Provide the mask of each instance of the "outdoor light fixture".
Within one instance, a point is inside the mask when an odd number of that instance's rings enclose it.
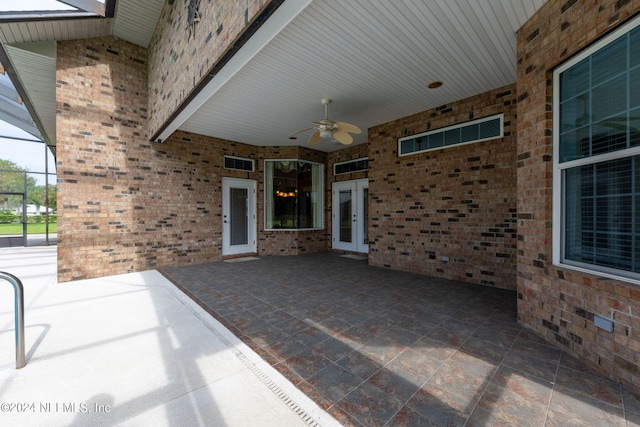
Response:
[[[435,81],[430,83],[429,83],[427,87],[430,89],[435,89],[441,87],[443,84],[443,82],[439,81]]]

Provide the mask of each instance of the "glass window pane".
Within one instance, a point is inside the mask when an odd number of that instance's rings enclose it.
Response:
[[[640,146],[640,108],[630,111],[629,118],[629,123],[630,139],[629,146],[631,147]]]
[[[267,196],[267,207],[272,206],[272,212],[264,216],[271,219],[266,225],[271,228],[318,228],[322,226],[323,197],[322,185],[323,175],[322,165],[313,164],[303,161],[292,160],[294,161],[266,161],[268,171],[269,165],[273,165],[273,173],[265,173],[265,177],[271,177],[271,186],[268,182],[264,187],[269,189]]]
[[[624,159],[614,160],[600,163],[596,165],[596,195],[601,197],[608,196],[629,194],[632,189],[632,163],[630,158]]]
[[[461,139],[460,134],[460,128],[456,128],[458,129],[454,129],[446,131],[445,130],[444,140],[444,144],[447,145],[451,145],[459,143]]]
[[[592,128],[591,151],[591,155],[596,155],[621,150],[627,148],[627,119],[626,114],[618,117],[611,117],[600,122],[593,124]]]
[[[630,44],[629,48],[630,58],[630,67],[634,67],[640,65],[640,27],[636,27],[630,34]]]
[[[590,155],[590,139],[589,135],[590,129],[589,126],[577,129],[574,131],[565,133],[559,136],[560,144],[560,162],[564,162],[586,157]]]
[[[410,139],[406,140],[401,141],[401,154],[405,154],[413,152],[415,152],[414,139]]]
[[[591,108],[592,114],[592,120],[595,121],[614,115],[627,110],[627,75],[625,74],[594,88],[592,92],[592,104]]]
[[[491,120],[483,122],[479,124],[479,137],[483,139],[493,137],[500,135],[501,131],[500,126],[501,122],[499,118],[494,120]]]
[[[577,97],[574,97],[562,103],[560,107],[560,131],[565,132],[574,128],[584,126],[589,123],[591,114],[590,111],[590,95],[588,92]]]
[[[440,147],[444,145],[444,133],[442,132],[441,132],[429,135],[429,144],[428,142],[429,148],[431,148]]]
[[[363,189],[363,224],[361,224],[362,229],[362,237],[363,241],[361,243],[365,244],[369,244],[368,237],[368,188]]]
[[[462,128],[461,129],[461,142],[466,142],[480,139],[480,129],[479,125],[470,125]]]
[[[637,212],[640,205],[640,157],[620,159],[568,169],[565,174],[565,259],[633,272],[640,272],[640,247],[633,244],[640,234]]]
[[[638,67],[630,71],[629,80],[629,86],[630,108],[634,108],[640,106],[640,65]]]
[[[626,73],[627,67],[627,37],[622,35],[618,40],[611,43],[596,53],[592,57],[592,79],[591,84],[594,86],[598,85],[604,81],[609,79],[622,73]]]
[[[567,100],[587,91],[590,82],[589,75],[589,59],[586,58],[561,74],[560,79],[561,100]]]
[[[352,242],[352,194],[351,190],[343,190],[339,192],[339,242]]]
[[[230,209],[231,245],[244,245],[248,243],[248,218],[247,214],[248,210],[248,196],[247,189],[243,188],[230,188]]]

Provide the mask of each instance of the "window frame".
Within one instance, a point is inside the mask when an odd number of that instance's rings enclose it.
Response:
[[[622,26],[587,48],[553,70],[553,189],[552,210],[553,214],[552,239],[552,265],[585,273],[614,279],[635,284],[640,284],[640,273],[566,259],[565,235],[566,225],[566,199],[564,187],[568,170],[587,165],[591,165],[619,159],[631,158],[640,154],[640,146],[560,162],[560,101],[560,78],[562,73],[585,59],[590,57],[640,26],[640,16]]]
[[[333,168],[333,175],[336,176],[359,172],[368,171],[369,169],[367,164],[367,168],[355,170],[354,171],[342,172],[337,173],[337,167],[343,165],[353,163],[357,163],[365,160],[368,162],[369,159],[368,156],[364,156],[366,157],[361,157],[356,159],[340,162],[334,163]]]
[[[325,206],[325,196],[324,192],[325,182],[325,166],[323,163],[300,159],[287,158],[287,159],[272,158],[263,160],[263,168],[264,172],[263,176],[264,192],[264,199],[263,220],[264,230],[272,232],[277,231],[316,231],[325,229],[325,216],[324,212]],[[302,162],[320,166],[320,174],[321,174],[318,192],[321,196],[320,203],[320,207],[316,209],[320,212],[319,227],[301,228],[271,228],[267,227],[267,209],[270,209],[271,205],[268,200],[269,195],[267,189],[271,186],[268,186],[266,180],[267,162],[286,162],[289,161]]]
[[[223,160],[223,165],[224,169],[229,170],[233,170],[245,172],[255,172],[255,160],[251,158],[247,158],[229,155],[224,155]],[[250,170],[231,167],[227,167],[226,164],[226,159],[240,160],[243,161],[250,162],[251,164],[251,168]]]

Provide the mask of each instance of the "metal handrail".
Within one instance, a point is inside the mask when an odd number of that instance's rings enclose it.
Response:
[[[24,320],[24,295],[23,286],[20,280],[15,276],[6,272],[0,272],[0,279],[4,279],[11,283],[14,288],[15,321],[15,333],[16,355],[16,369],[22,368],[26,365],[25,358]]]

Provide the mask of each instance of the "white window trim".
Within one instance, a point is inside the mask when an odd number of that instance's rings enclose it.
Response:
[[[492,140],[504,138],[504,113],[498,114],[445,127],[436,129],[421,133],[398,138],[397,143],[397,147],[398,157],[408,156],[427,152],[431,151],[440,150],[472,144]],[[404,140],[416,138],[459,128],[489,121],[497,119],[498,117],[500,120],[500,134],[496,136],[447,145],[415,151],[408,153],[401,154],[401,145]]]
[[[553,71],[553,195],[552,206],[553,210],[552,245],[552,264],[556,266],[589,274],[609,278],[640,285],[640,280],[623,275],[623,271],[605,267],[575,262],[563,259],[564,248],[563,231],[565,227],[563,216],[564,208],[564,196],[562,190],[562,176],[565,170],[587,164],[618,159],[640,154],[640,147],[636,147],[560,163],[559,131],[560,115],[560,97],[559,82],[560,74],[601,49],[620,37],[628,33],[640,25],[640,18],[636,18],[630,22],[624,25],[574,57]]]
[[[276,232],[281,231],[285,231],[289,232],[294,231],[316,231],[325,229],[324,215],[325,203],[325,192],[324,190],[326,177],[325,176],[325,168],[323,163],[311,161],[303,159],[297,159],[289,158],[285,159],[275,158],[264,159],[263,164],[263,171],[266,171],[266,164],[268,161],[300,161],[321,166],[322,176],[321,188],[319,192],[323,198],[321,200],[322,204],[321,208],[322,213],[320,219],[320,226],[313,228],[267,228],[266,224],[267,220],[266,210],[268,206],[267,199],[267,192],[264,190],[264,219],[263,223],[264,227],[264,231]],[[266,191],[267,186],[266,182],[264,182],[264,187]],[[264,175],[264,180],[266,180],[266,172]]]

